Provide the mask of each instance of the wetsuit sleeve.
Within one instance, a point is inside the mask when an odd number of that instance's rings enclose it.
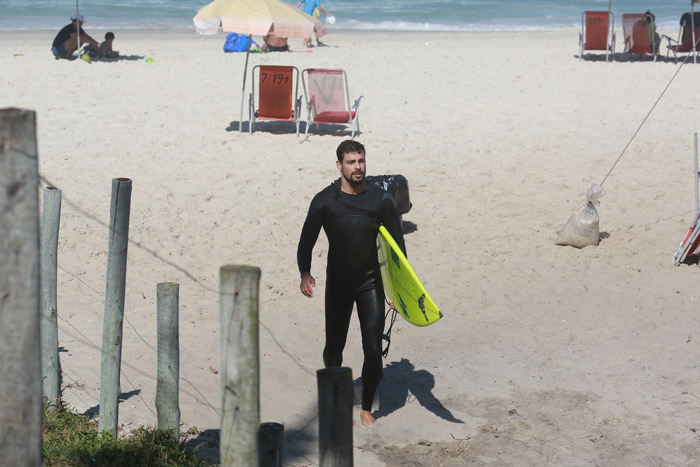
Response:
[[[311,270],[312,251],[318,238],[323,221],[324,204],[318,195],[312,201],[302,230],[297,251],[297,260],[300,276]]]
[[[393,198],[389,193],[384,193],[382,201],[382,223],[396,242],[407,258],[407,254],[400,221],[396,209],[396,204]]]

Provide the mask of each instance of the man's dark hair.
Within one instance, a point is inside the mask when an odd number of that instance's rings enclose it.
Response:
[[[352,140],[344,140],[337,148],[336,153],[338,161],[342,163],[345,154],[354,152],[359,153],[366,155],[364,146],[360,143],[356,141]]]
[[[108,40],[116,38],[113,32],[107,32],[105,35],[105,39]]]

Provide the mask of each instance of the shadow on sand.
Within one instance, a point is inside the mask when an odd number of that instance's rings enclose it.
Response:
[[[123,402],[135,396],[140,394],[141,389],[136,389],[129,392],[124,393],[120,393],[118,398],[119,402]],[[82,415],[94,415],[99,414],[99,404],[94,406],[87,409]]]
[[[453,416],[449,410],[433,395],[432,390],[435,385],[434,375],[425,370],[416,370],[413,364],[408,359],[402,359],[397,362],[392,362],[384,368],[383,378],[379,388],[377,396],[379,407],[372,415],[377,419],[387,416],[406,405],[406,403],[416,400],[429,411],[441,418],[452,423],[463,423],[465,422]],[[355,396],[355,405],[361,405],[361,378],[354,380]]]
[[[281,135],[296,134],[296,128],[293,122],[271,121],[256,121],[254,133],[261,132]],[[351,129],[347,125],[335,124],[322,124],[320,132],[313,123],[309,130],[309,136],[331,136],[350,137],[352,133]],[[234,120],[229,123],[229,125],[225,130],[228,132],[239,132],[239,121]],[[306,122],[300,122],[299,135],[303,139],[306,129]],[[242,123],[242,133],[249,133],[249,122],[245,119]]]

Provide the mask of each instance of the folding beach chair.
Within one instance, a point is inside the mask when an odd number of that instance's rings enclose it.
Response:
[[[298,84],[299,72],[296,67],[290,66],[256,65],[251,72],[252,91],[249,100],[249,133],[254,133],[256,120],[279,121],[290,121],[295,123],[297,136],[299,135],[299,117],[301,109],[301,96],[298,96]],[[256,71],[258,76],[257,111],[256,105]]]
[[[596,50],[597,51],[606,51],[606,62],[608,62],[610,57],[614,58],[615,41],[614,24],[614,13],[606,11],[585,11],[582,15],[582,30],[579,36],[579,59],[582,59],[584,51]]]
[[[359,133],[359,105],[362,95],[351,105],[346,73],[343,69],[326,69],[317,68],[302,70],[302,79],[307,105],[308,113],[305,136],[308,136],[309,127],[312,123],[316,124],[317,132],[319,132],[319,123],[330,124],[346,124],[352,126],[351,138],[355,137],[356,132]]]
[[[625,53],[642,55],[647,54],[652,54],[656,62],[657,54],[657,49],[656,44],[652,39],[655,28],[654,21],[645,14],[623,14],[622,20],[625,45]]]
[[[696,215],[690,226],[688,231],[681,242],[674,255],[673,260],[673,265],[678,266],[685,261],[687,257],[697,252],[700,244],[700,173],[698,170],[698,145],[697,132],[694,135],[694,171],[695,193],[695,205]]]
[[[698,55],[698,49],[697,45],[700,40],[700,12],[692,14],[689,12],[683,14],[680,20],[680,26],[677,40],[668,37],[667,58],[672,51],[677,62],[679,53],[688,53],[692,52]]]

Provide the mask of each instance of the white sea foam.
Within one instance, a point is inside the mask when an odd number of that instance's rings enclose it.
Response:
[[[322,7],[336,17],[337,23],[330,27],[369,30],[442,31],[528,31],[579,28],[581,24],[581,15],[584,10],[607,10],[609,0],[426,0],[419,2],[412,0],[322,0]],[[87,16],[86,28],[123,30],[130,29],[148,30],[183,29],[191,27],[193,15],[210,0],[121,0],[117,3],[100,0],[80,0],[80,12]],[[58,30],[68,22],[75,9],[75,0],[0,0],[3,6],[0,16],[0,30]],[[641,4],[636,0],[614,0],[611,5],[616,17],[616,28],[620,29],[622,13],[642,13],[648,9],[655,13],[659,29],[677,30],[679,17],[690,8],[690,1],[648,0]],[[295,6],[297,0],[283,0]]]

